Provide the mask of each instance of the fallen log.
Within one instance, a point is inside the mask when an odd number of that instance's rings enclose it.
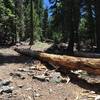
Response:
[[[95,75],[100,75],[100,59],[98,58],[99,59],[93,58],[86,58],[76,57],[61,55],[50,54],[36,51],[33,51],[29,49],[17,48],[14,49],[14,50],[19,53],[23,55],[34,57],[38,58],[37,59],[51,63],[62,68],[65,68],[71,70],[84,70],[90,73],[97,74]]]

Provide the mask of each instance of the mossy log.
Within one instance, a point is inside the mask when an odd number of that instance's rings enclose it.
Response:
[[[98,75],[100,75],[100,59],[98,58],[99,59],[95,58],[90,58],[76,57],[64,55],[58,55],[45,53],[36,51],[33,51],[29,49],[17,48],[14,49],[14,50],[19,53],[23,55],[34,57],[35,57],[40,60],[43,61],[45,61],[53,64],[62,68],[64,68],[70,70],[84,70],[88,72],[88,73],[92,73]]]

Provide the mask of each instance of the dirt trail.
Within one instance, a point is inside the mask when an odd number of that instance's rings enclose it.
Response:
[[[45,67],[42,68],[44,69],[39,70],[39,68],[35,69],[34,67],[44,66],[41,62],[36,60],[32,60],[31,58],[25,57],[18,54],[10,48],[1,48],[0,51],[0,100],[95,100],[96,97],[99,96],[100,90],[100,84],[90,84],[86,82],[87,81],[80,79],[79,81],[76,77],[76,76],[69,74],[70,81],[68,83],[66,82],[62,82],[57,80],[57,83],[55,80],[57,79],[55,79],[52,81],[41,81],[32,77],[35,75],[43,75],[47,70],[47,74],[49,73],[50,75],[55,72],[54,70],[50,70]],[[2,80],[9,80],[10,82],[9,87],[13,87],[12,91],[10,92],[9,90],[8,92],[4,91],[1,92],[2,88],[1,84]],[[66,76],[66,80],[68,78],[67,74]],[[98,100],[100,100],[99,98]]]

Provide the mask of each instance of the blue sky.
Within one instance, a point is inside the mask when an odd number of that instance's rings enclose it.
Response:
[[[44,0],[44,8],[48,8],[50,4],[49,5],[49,0]]]

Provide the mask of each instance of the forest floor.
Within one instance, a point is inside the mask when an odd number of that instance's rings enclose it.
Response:
[[[0,47],[0,100],[100,100],[100,76],[87,75],[86,73],[81,71],[77,71],[73,73],[67,73],[63,75],[59,72],[52,68],[49,68],[48,65],[38,60],[37,60],[27,57],[20,55],[13,50],[13,47],[9,47],[9,48],[2,47],[1,49]],[[33,44],[32,49],[39,50],[43,50],[51,45],[48,44],[46,43],[39,44],[41,43],[38,43],[34,45]],[[28,46],[23,46],[26,48],[28,48]]]

